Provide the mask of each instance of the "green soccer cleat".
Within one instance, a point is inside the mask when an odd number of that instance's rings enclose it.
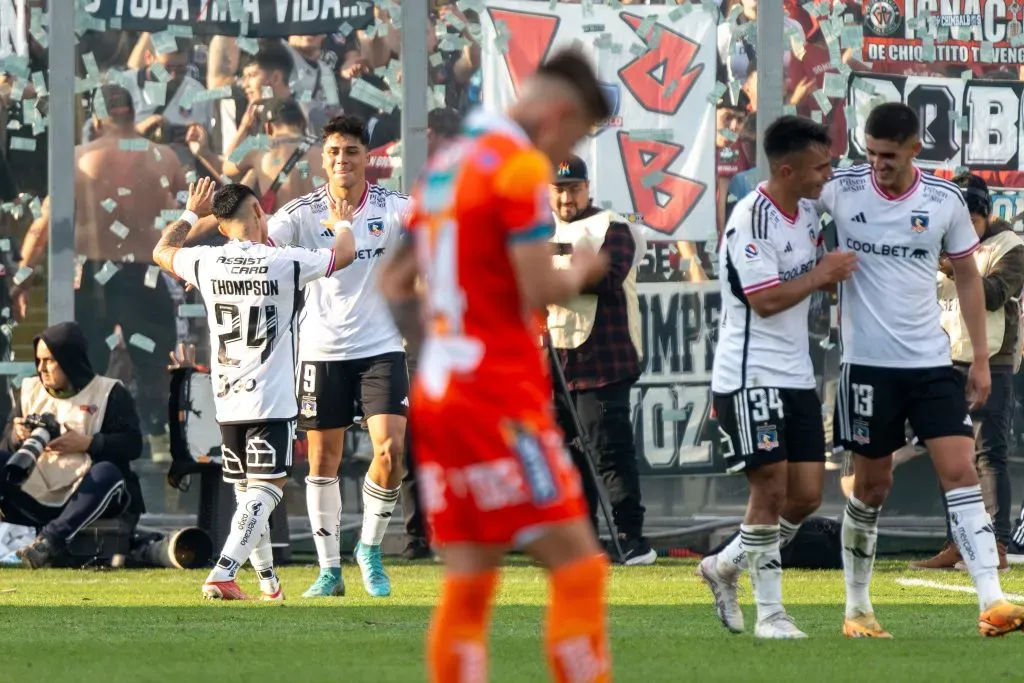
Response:
[[[361,570],[364,586],[368,594],[373,597],[388,597],[391,593],[390,580],[382,565],[381,545],[365,545],[359,542],[356,549],[355,558]]]
[[[302,597],[307,598],[316,598],[338,596],[345,596],[345,586],[340,567],[328,567],[320,569],[320,573],[316,580],[307,591],[304,592]]]

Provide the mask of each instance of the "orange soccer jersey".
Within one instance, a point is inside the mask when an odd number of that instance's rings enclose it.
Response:
[[[425,508],[434,542],[512,543],[529,528],[584,515],[578,478],[554,421],[546,359],[538,345],[537,316],[525,310],[507,249],[516,242],[549,239],[553,226],[547,195],[551,172],[548,160],[530,144],[522,130],[507,118],[478,114],[469,121],[464,135],[434,157],[414,196],[410,227],[426,284],[427,330],[411,399],[411,419]]]

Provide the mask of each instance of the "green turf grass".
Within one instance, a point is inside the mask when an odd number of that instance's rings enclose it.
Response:
[[[15,588],[14,594],[0,594],[0,682],[39,683],[221,683],[412,682],[425,680],[422,663],[423,633],[439,588],[440,568],[432,563],[393,563],[388,564],[395,591],[390,599],[367,598],[354,565],[345,565],[349,597],[308,601],[298,597],[317,574],[313,567],[288,567],[281,572],[288,600],[283,604],[202,602],[198,590],[205,573],[165,570],[112,572],[0,569],[0,589]],[[812,638],[799,642],[755,642],[750,633],[755,618],[747,579],[742,596],[749,633],[734,637],[725,631],[714,616],[706,589],[694,576],[693,562],[662,561],[654,568],[615,568],[610,593],[610,617],[616,681],[844,683],[1024,681],[1024,633],[991,640],[977,636],[975,596],[933,589],[901,586],[894,579],[905,577],[968,585],[965,573],[905,572],[903,563],[880,563],[875,576],[873,601],[882,624],[898,638],[892,641],[847,640],[840,635],[844,583],[839,572],[786,572],[784,594],[792,616]],[[520,563],[506,570],[491,637],[491,681],[547,681],[540,648],[546,581],[541,571]],[[1024,593],[1024,569],[1016,569],[1002,579],[1006,592]],[[256,592],[255,574],[246,570],[240,578],[244,589]]]

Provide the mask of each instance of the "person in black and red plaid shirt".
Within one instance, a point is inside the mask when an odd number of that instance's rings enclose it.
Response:
[[[556,221],[557,267],[567,265],[573,246],[586,244],[609,257],[609,271],[603,280],[565,306],[550,306],[547,323],[557,361],[565,374],[570,397],[555,395],[559,423],[571,444],[577,435],[566,400],[572,400],[596,461],[595,466],[608,492],[627,565],[647,565],[655,563],[656,554],[642,534],[644,517],[630,409],[630,390],[640,375],[641,332],[639,303],[636,294],[636,270],[647,249],[641,232],[615,214],[595,208],[590,199],[587,168],[581,159],[574,157],[560,165],[549,196]],[[570,448],[580,470],[593,521],[596,527],[597,497],[596,484],[585,470],[585,454],[574,445]]]

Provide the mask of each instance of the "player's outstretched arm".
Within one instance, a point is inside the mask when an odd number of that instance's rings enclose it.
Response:
[[[769,288],[747,294],[748,301],[756,313],[763,318],[772,316],[788,309],[802,301],[820,288],[847,280],[857,268],[857,259],[855,253],[849,252],[834,251],[826,253],[816,266],[806,275]]]
[[[186,204],[186,209],[181,218],[173,223],[162,232],[161,238],[153,252],[153,260],[158,266],[174,274],[173,264],[174,257],[178,250],[182,248],[193,227],[201,215],[206,215],[210,213],[215,187],[212,178],[204,177],[197,182],[189,185],[189,195]]]
[[[967,256],[950,260],[962,316],[966,324],[969,338],[974,352],[974,356],[968,373],[967,390],[972,410],[979,408],[986,402],[991,390],[991,379],[989,365],[988,346],[985,316],[986,311],[983,285],[974,257],[969,254]]]
[[[546,241],[532,240],[512,243],[509,248],[510,257],[516,275],[519,292],[525,303],[532,310],[540,309],[552,304],[561,304],[578,295],[586,287],[601,280],[608,268],[607,256],[585,247],[578,247],[574,250],[570,267],[561,271],[553,267],[553,245]]]

